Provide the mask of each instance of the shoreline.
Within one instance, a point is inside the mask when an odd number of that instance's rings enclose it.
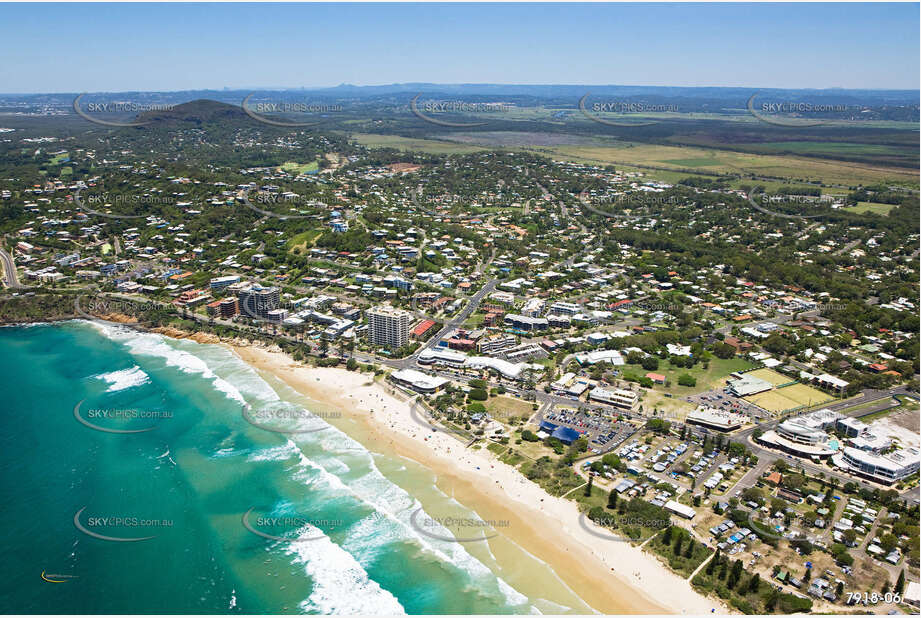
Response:
[[[560,582],[596,612],[608,614],[664,614],[691,615],[736,613],[720,601],[702,596],[688,582],[650,554],[628,543],[601,540],[580,525],[577,503],[552,496],[526,478],[516,469],[497,460],[489,450],[467,450],[457,439],[444,432],[424,429],[410,414],[410,406],[367,373],[352,372],[342,368],[321,368],[300,364],[278,348],[250,340],[221,338],[212,334],[189,332],[167,327],[145,329],[124,316],[108,316],[101,320],[167,337],[224,346],[258,372],[268,374],[319,405],[332,407],[351,420],[357,421],[377,450],[412,460],[432,472],[440,489],[486,519],[512,522],[503,534],[525,551],[547,564]],[[548,537],[547,531],[563,530],[571,544],[563,545]],[[48,323],[86,319],[76,316],[43,322]],[[630,573],[621,572],[624,564],[629,564]],[[22,326],[22,323],[4,323],[9,326]]]
[[[242,346],[237,342],[224,342],[239,358],[257,370],[273,376],[302,395],[319,404],[333,407],[360,424],[376,447],[421,464],[433,473],[440,488],[477,512],[480,518],[512,522],[502,533],[523,549],[547,564],[564,584],[594,610],[609,614],[689,614],[732,613],[728,607],[695,591],[687,580],[674,573],[655,557],[628,543],[599,539],[580,525],[579,512],[576,502],[551,496],[512,467],[501,462],[488,450],[467,450],[461,442],[442,431],[427,431],[412,418],[408,401],[396,396],[369,375],[338,368],[318,368],[301,365],[282,352],[259,346]],[[565,544],[557,542],[559,530],[565,533]]]

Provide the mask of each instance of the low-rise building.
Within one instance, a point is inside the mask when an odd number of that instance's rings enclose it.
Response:
[[[698,408],[687,415],[686,422],[721,431],[732,431],[740,427],[747,422],[747,417],[743,415],[732,412],[704,406],[698,406]]]
[[[846,447],[831,459],[840,468],[872,481],[887,485],[892,484],[919,471],[919,450],[914,448],[910,449],[901,449],[890,453],[880,454],[851,447]]]
[[[631,391],[619,389],[608,389],[596,387],[589,392],[589,400],[605,403],[620,408],[632,411],[636,408],[639,399],[637,393]]]

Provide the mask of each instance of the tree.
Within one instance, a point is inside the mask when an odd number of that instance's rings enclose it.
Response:
[[[689,539],[688,543],[684,552],[684,558],[690,558],[693,556],[693,552],[695,543],[694,543],[693,539]]]
[[[616,508],[618,496],[616,490],[612,489],[609,495],[607,507],[609,509],[614,509]]]
[[[903,569],[900,573],[896,583],[894,591],[899,594],[903,594],[905,585],[905,573]]]
[[[770,593],[766,600],[765,605],[766,609],[772,612],[776,606],[779,596],[778,590],[772,588]]]
[[[584,494],[586,497],[590,497],[591,495],[594,475],[590,474],[589,473],[588,481],[585,488],[585,492]]]
[[[710,560],[707,565],[706,570],[707,575],[712,575],[713,572],[716,565],[720,559],[720,550],[721,549],[717,548],[713,556]]]
[[[727,581],[727,586],[731,589],[735,588],[741,577],[743,566],[741,560],[736,560],[733,562],[733,566]]]
[[[880,546],[885,552],[889,553],[896,547],[898,543],[898,539],[894,535],[890,533],[885,533],[880,539]]]
[[[682,535],[676,535],[676,539],[673,548],[673,552],[675,556],[680,556],[683,539]]]
[[[673,527],[669,526],[665,531],[663,538],[663,543],[667,546],[671,544],[672,537],[673,531]]]
[[[748,592],[757,594],[759,590],[760,584],[760,575],[756,572],[751,578],[748,585]]]
[[[696,386],[696,379],[688,373],[684,373],[679,376],[678,381],[678,385],[692,387]]]

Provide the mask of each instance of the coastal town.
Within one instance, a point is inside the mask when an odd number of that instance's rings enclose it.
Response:
[[[870,201],[917,212],[917,199],[888,187],[677,177],[650,169],[572,161],[525,152],[487,150],[445,155],[374,148],[341,136],[296,130],[281,138],[247,126],[232,132],[233,147],[270,150],[278,164],[175,156],[169,141],[99,143],[71,136],[2,134],[22,170],[0,180],[4,322],[70,318],[99,319],[269,348],[304,366],[362,374],[403,405],[406,432],[419,440],[439,439],[513,471],[551,497],[572,501],[581,515],[566,524],[590,530],[599,545],[624,542],[658,561],[697,592],[743,613],[917,613],[921,596],[919,574],[918,231],[907,224],[860,217],[859,205]],[[199,139],[201,128],[170,129],[172,141]]]

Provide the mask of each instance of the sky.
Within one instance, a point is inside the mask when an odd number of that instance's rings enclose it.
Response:
[[[780,88],[818,88],[919,89],[919,4],[888,4],[827,3],[747,4],[50,4],[0,4],[0,93],[156,91],[334,86],[343,83],[366,85],[414,82],[463,83],[775,87]]]

